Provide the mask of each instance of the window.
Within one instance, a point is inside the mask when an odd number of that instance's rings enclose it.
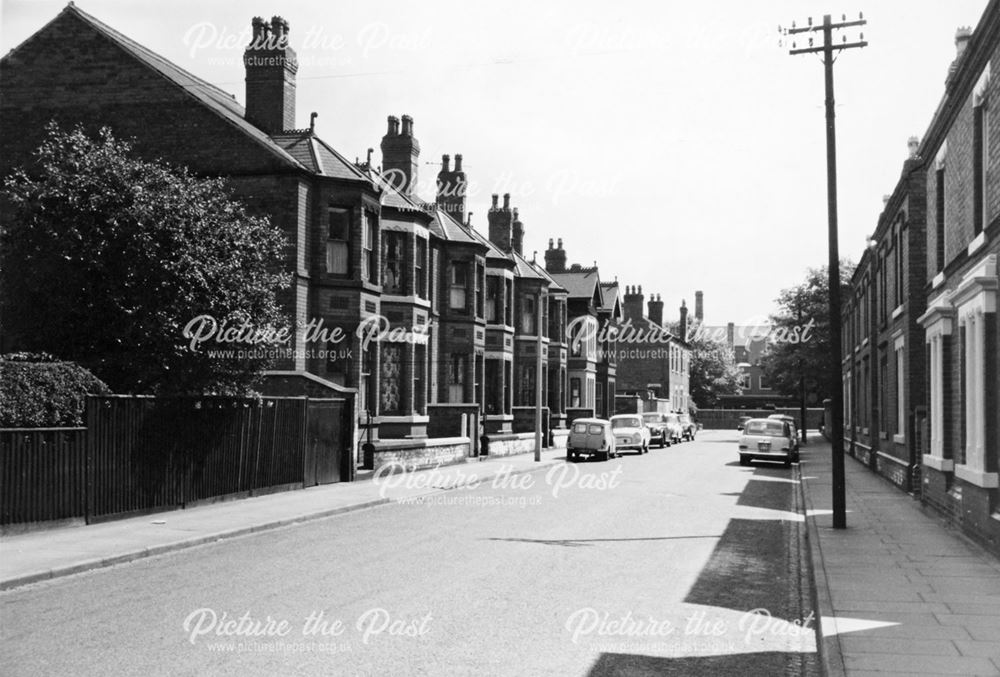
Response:
[[[581,391],[581,382],[580,378],[575,377],[570,379],[570,407],[574,408],[578,408],[582,406]]]
[[[460,262],[462,263],[452,263],[450,270],[450,283],[449,306],[452,310],[467,311],[466,297],[468,281],[468,263]]]
[[[888,294],[888,259],[887,254],[883,253],[880,257],[879,262],[879,300],[878,304],[879,312],[879,318],[882,324],[886,324],[887,318]]]
[[[741,389],[746,390],[751,390],[751,377],[748,372],[744,372],[740,374],[739,381],[739,385]]]
[[[503,414],[503,408],[501,399],[503,395],[502,381],[501,378],[502,361],[498,359],[487,359],[485,365],[486,392],[485,411],[488,414]]]
[[[502,300],[502,278],[490,275],[486,279],[486,322],[496,324],[503,315]]]
[[[440,287],[439,274],[440,269],[439,252],[435,247],[431,252],[431,300],[432,308],[439,311],[440,310],[439,291]]]
[[[404,233],[385,231],[383,235],[382,284],[384,293],[397,295],[405,293],[405,286],[403,278],[404,260],[403,250],[404,246]]]
[[[943,271],[945,264],[945,220],[946,216],[945,203],[945,169],[942,163],[936,171],[935,175],[936,179],[935,202],[936,259],[936,269],[938,272]]]
[[[519,374],[519,399],[518,397],[519,406],[533,406],[535,401],[536,365],[533,363],[520,363]]]
[[[771,390],[770,382],[765,372],[761,371],[759,378],[759,386],[761,390]]]
[[[528,335],[535,335],[536,321],[536,300],[534,296],[529,294],[523,294],[521,304],[521,333]]]
[[[359,400],[368,411],[370,411],[373,417],[377,414],[374,397],[376,392],[374,380],[374,351],[371,345],[362,350]]]
[[[905,435],[906,425],[905,396],[904,361],[904,350],[902,345],[898,344],[895,351],[896,385],[896,434],[900,436]]]
[[[513,281],[509,279],[505,280],[504,304],[505,320],[504,325],[513,327]]]
[[[512,406],[513,390],[512,386],[513,376],[512,378],[513,369],[512,362],[508,361],[504,361],[504,412],[509,413]]]
[[[895,256],[895,299],[894,303],[895,307],[899,307],[904,301],[904,295],[903,291],[905,278],[905,271],[904,228],[900,223],[896,237]]]
[[[376,249],[378,234],[378,218],[376,214],[372,212],[365,212],[365,228],[364,233],[362,259],[363,265],[362,272],[363,280],[367,281],[373,284],[378,284],[377,249]]]
[[[425,410],[426,394],[426,382],[425,375],[427,366],[426,357],[426,346],[418,344],[414,346],[414,372],[413,377],[414,409],[417,414],[424,414]]]
[[[402,391],[402,366],[403,344],[385,342],[381,344],[381,356],[379,389],[380,397],[380,413],[387,415],[401,415],[403,402]]]
[[[879,401],[878,405],[879,417],[879,427],[880,431],[884,432],[888,431],[888,413],[889,409],[888,404],[888,360],[886,355],[881,355],[879,362],[879,380],[878,387]]]
[[[462,354],[453,354],[449,368],[448,391],[448,401],[451,403],[460,403],[464,401],[464,388],[466,377],[466,355]]]
[[[329,222],[328,229],[328,238],[326,248],[326,272],[338,275],[348,275],[349,269],[350,210],[340,208],[329,208],[328,213]]]
[[[476,301],[476,317],[482,318],[484,315],[484,297],[485,275],[485,267],[481,264],[477,262],[476,267],[475,289]]]
[[[988,154],[989,150],[987,122],[987,104],[985,99],[980,99],[973,111],[973,177],[974,203],[974,231],[977,236],[985,227],[987,216],[987,210],[985,184],[986,172],[988,165]]]
[[[414,264],[414,284],[416,296],[422,299],[427,299],[426,261],[427,251],[427,241],[423,238],[417,237],[415,241]]]

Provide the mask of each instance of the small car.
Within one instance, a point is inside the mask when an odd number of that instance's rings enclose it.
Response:
[[[678,415],[682,430],[682,437],[690,441],[694,441],[697,430],[697,426],[691,418],[690,414],[682,413]]]
[[[648,453],[650,441],[650,429],[644,424],[641,414],[619,414],[611,417],[610,421],[615,440],[615,446],[618,451],[633,450],[641,454]]]
[[[619,454],[616,448],[615,439],[609,420],[596,418],[582,418],[573,421],[567,441],[567,462],[574,462],[579,460],[581,456],[595,456],[604,461]]]
[[[794,416],[786,414],[772,414],[767,417],[769,419],[782,420],[787,422],[790,424],[795,441],[795,450],[799,451],[800,441],[801,437],[797,428],[797,422]]]
[[[749,465],[752,460],[771,460],[782,461],[786,466],[790,466],[792,462],[798,462],[799,456],[792,427],[788,422],[778,419],[762,418],[764,419],[751,419],[746,422],[739,443],[739,456],[740,464],[744,466]]]
[[[681,423],[679,415],[675,413],[668,413],[663,415],[668,428],[670,432],[671,443],[675,443],[679,444],[684,438],[683,427]]]
[[[650,431],[650,444],[656,442],[660,448],[671,445],[671,435],[668,429],[667,424],[662,414],[658,412],[649,412],[642,414],[643,421]]]
[[[747,421],[751,420],[752,417],[745,415],[739,417],[737,428],[738,431],[742,431]]]

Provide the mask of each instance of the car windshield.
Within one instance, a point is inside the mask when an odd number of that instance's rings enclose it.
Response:
[[[587,423],[576,423],[573,427],[573,432],[578,433],[586,433],[587,429]]]
[[[652,422],[657,423],[661,421],[660,414],[656,413],[648,413],[643,415],[643,420],[648,423]]]
[[[589,425],[589,433],[592,435],[599,435],[604,433],[604,427],[600,424],[595,424],[597,423]]]
[[[612,419],[612,428],[620,428],[639,427],[642,425],[641,420],[637,417],[628,417],[624,418],[616,418]]]
[[[784,423],[779,420],[768,419],[770,420],[754,420],[747,423],[745,432],[750,435],[782,436],[784,433]]]

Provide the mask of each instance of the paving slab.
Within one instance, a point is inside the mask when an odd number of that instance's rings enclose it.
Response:
[[[801,469],[807,528],[816,582],[822,657],[828,675],[859,677],[869,674],[941,675],[1000,675],[1000,561],[955,531],[928,509],[851,457],[845,456],[847,529],[832,529],[831,445],[817,440],[803,450]]]

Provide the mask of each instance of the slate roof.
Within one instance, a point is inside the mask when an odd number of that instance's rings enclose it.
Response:
[[[551,273],[551,278],[569,293],[570,298],[584,298],[589,300],[594,297],[596,291],[600,294],[599,278],[596,268],[578,270],[559,273]]]

